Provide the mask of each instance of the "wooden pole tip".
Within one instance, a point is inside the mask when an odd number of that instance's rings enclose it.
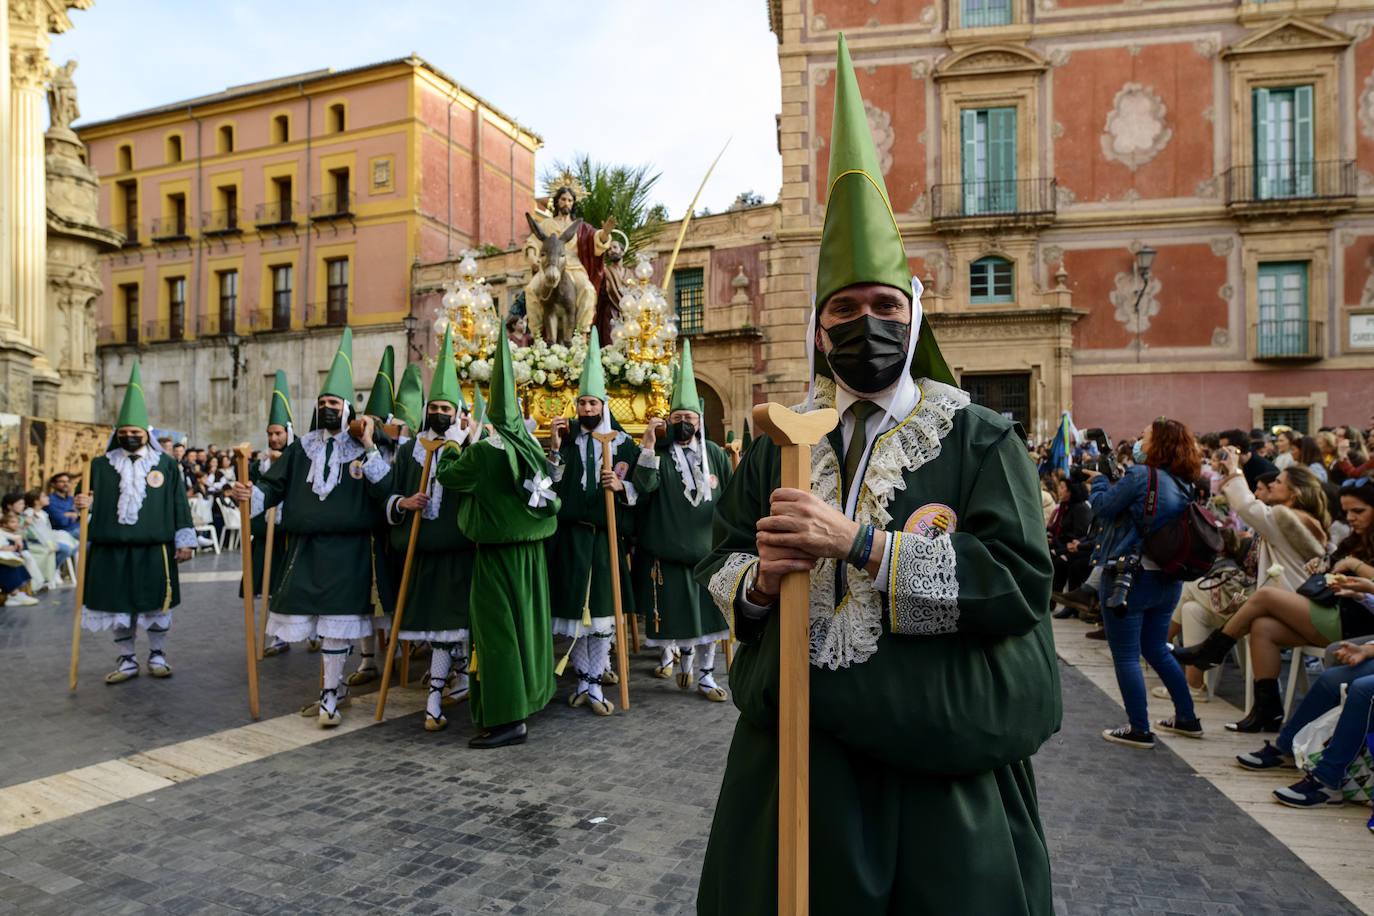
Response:
[[[815,445],[839,423],[839,413],[831,407],[804,413],[797,413],[774,401],[754,406],[752,415],[755,431],[765,434],[778,446],[797,445]]]

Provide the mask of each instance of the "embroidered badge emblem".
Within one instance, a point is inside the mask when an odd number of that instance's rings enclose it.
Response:
[[[154,469],[147,473],[146,482],[149,487],[158,488],[163,484],[165,479],[164,475],[161,471]]]
[[[622,480],[625,480],[629,472],[629,463],[622,461],[615,464],[614,467],[614,471],[617,477]]]
[[[921,507],[910,515],[903,526],[903,532],[916,534],[932,538],[942,533],[946,534],[953,533],[957,527],[957,515],[951,508],[942,504],[932,503]]]
[[[719,486],[719,480],[717,475],[711,474],[709,477],[710,486],[713,490]]]
[[[362,479],[363,475],[363,464],[361,460],[353,460],[348,466],[348,471],[351,477],[355,479]]]

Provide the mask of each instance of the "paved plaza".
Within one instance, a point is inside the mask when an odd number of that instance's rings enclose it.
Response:
[[[300,648],[261,663],[262,722],[250,726],[244,680],[242,604],[229,575],[237,555],[193,560],[167,650],[176,676],[108,687],[101,682],[115,655],[106,635],[84,634],[80,689],[66,691],[72,589],[46,595],[37,607],[0,609],[0,658],[10,683],[0,711],[0,913],[560,913],[689,913],[735,713],[732,704],[712,704],[649,676],[650,655],[631,658],[632,709],[605,720],[566,705],[567,680],[548,709],[531,720],[529,744],[493,752],[469,751],[466,708],[452,708],[447,732],[423,731],[420,690],[391,691],[385,723],[372,725],[373,697],[360,697],[338,733],[321,732],[293,711],[316,695],[319,659]],[[1090,662],[1062,665],[1065,725],[1035,759],[1043,817],[1053,857],[1058,914],[1206,913],[1224,914],[1361,912],[1271,832],[1163,743],[1148,754],[1107,744],[1096,733],[1125,721],[1120,705],[1092,681]],[[1335,842],[1350,844],[1353,867],[1368,861],[1367,810],[1351,807]],[[1299,830],[1313,813],[1282,810]],[[1080,632],[1061,629],[1065,646]],[[1259,775],[1264,790],[1282,783]]]

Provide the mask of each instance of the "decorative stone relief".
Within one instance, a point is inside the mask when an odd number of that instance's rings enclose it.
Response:
[[[866,23],[866,28],[876,28],[882,25],[876,17],[871,17]]]
[[[812,17],[811,25],[812,31],[825,31],[829,28],[827,19],[824,14],[817,14]]]
[[[1350,32],[1357,42],[1361,42],[1370,37],[1374,32],[1374,22],[1366,21],[1362,21],[1353,25]]]
[[[919,59],[912,62],[910,66],[911,77],[916,80],[923,80],[929,77],[931,69],[931,64],[929,60],[925,59]]]
[[[825,147],[826,141],[824,137],[818,134],[813,136],[811,144],[812,148],[816,150],[819,150]]]
[[[1233,238],[1228,236],[1213,239],[1210,242],[1210,248],[1214,255],[1218,257],[1226,257],[1230,255],[1234,246],[1234,242]]]
[[[1103,155],[1109,160],[1122,163],[1133,172],[1156,157],[1164,148],[1172,137],[1172,130],[1166,123],[1166,106],[1152,88],[1135,83],[1126,83],[1116,95],[1112,109],[1107,115],[1104,133],[1100,139]]]
[[[871,76],[876,74],[879,68],[875,65],[867,65],[863,68],[866,74]]]
[[[926,25],[930,25],[936,22],[937,13],[935,5],[931,5],[926,7],[922,12],[920,19],[921,23]]]
[[[1361,131],[1367,138],[1374,139],[1374,73],[1371,73],[1364,82],[1363,87],[1357,99],[1357,105],[1358,119],[1361,127]]]
[[[1132,43],[1127,45],[1127,49],[1130,56],[1134,57],[1138,56],[1144,50],[1144,45],[1139,43]]]
[[[1210,122],[1215,122],[1215,106],[1208,105],[1201,112],[1203,118]]]
[[[1229,283],[1221,286],[1218,290],[1218,297],[1229,303],[1234,296],[1234,287]]]
[[[1047,11],[1056,9],[1057,5],[1056,0],[1038,0],[1038,8]]]
[[[1140,193],[1134,188],[1128,188],[1123,194],[1121,198],[1122,202],[1138,202],[1141,198]]]
[[[1207,38],[1198,40],[1193,43],[1193,47],[1196,52],[1205,58],[1211,58],[1215,56],[1217,52],[1217,43],[1212,39]]]
[[[892,126],[890,115],[867,100],[863,100],[869,127],[875,146],[881,171],[885,176],[889,171],[893,162],[891,150],[895,140],[895,132]]]
[[[1114,317],[1131,334],[1142,333],[1148,329],[1152,318],[1160,313],[1161,309],[1158,296],[1162,288],[1159,278],[1153,275],[1140,298],[1139,311],[1135,306],[1137,296],[1139,292],[1139,278],[1133,273],[1122,272],[1115,275],[1115,291],[1109,294],[1109,300],[1114,309]]]
[[[1230,335],[1228,329],[1222,327],[1218,327],[1214,329],[1211,339],[1211,346],[1219,348],[1228,346],[1230,342]]]
[[[1071,57],[1071,53],[1066,48],[1057,48],[1049,54],[1048,60],[1052,66],[1058,67],[1066,65],[1069,61]]]
[[[1196,190],[1196,196],[1205,199],[1214,199],[1220,197],[1221,181],[1220,176],[1213,176],[1198,183]]]
[[[1368,172],[1360,169],[1357,173],[1357,188],[1359,196],[1368,196],[1374,193],[1374,176]]]
[[[1056,140],[1061,138],[1065,135],[1066,130],[1063,124],[1057,121],[1054,121],[1051,130],[1052,139]]]
[[[815,85],[823,87],[828,83],[830,69],[822,67],[816,70],[814,77]]]
[[[918,144],[924,147],[928,142],[928,130],[922,130],[918,135],[917,140]]]
[[[1062,185],[1056,185],[1056,203],[1058,207],[1070,206],[1076,202],[1076,195],[1069,187]]]
[[[1064,256],[1064,252],[1062,247],[1055,245],[1045,246],[1042,252],[1045,265],[1056,264],[1062,264]]]
[[[917,195],[913,203],[906,212],[910,216],[923,219],[928,218],[930,214],[930,203],[928,193],[923,192]]]
[[[1370,272],[1366,279],[1361,296],[1360,307],[1369,307],[1374,306],[1374,257],[1368,257],[1365,263]]]

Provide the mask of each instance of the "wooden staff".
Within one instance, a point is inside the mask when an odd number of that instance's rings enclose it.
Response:
[[[393,668],[403,610],[408,593],[418,535],[422,517],[420,513],[412,513],[411,526],[403,568],[388,644],[374,721],[379,722],[383,720],[384,709]],[[422,439],[417,437],[415,443],[426,450],[418,492],[427,492],[435,453],[448,443],[445,439]]]
[[[738,469],[741,456],[741,443],[737,440],[726,443],[724,447],[729,455],[731,464],[732,472]]]
[[[77,582],[76,582],[72,648],[69,671],[69,690],[77,689],[79,653],[82,628],[82,614],[86,576],[86,559],[89,512],[89,507],[81,509],[79,513],[79,542],[77,560]],[[84,470],[78,489],[78,493],[91,491],[92,456],[83,456]]]
[[[809,574],[804,571],[789,573],[782,578],[779,610],[780,662],[779,685],[779,777],[778,914],[805,916],[809,908],[809,639],[810,595]],[[781,487],[810,491],[810,448],[837,426],[838,413],[832,408],[799,415],[774,402],[754,406],[754,428],[768,435],[781,451]]]
[[[247,664],[250,716],[255,719],[259,717],[259,702],[257,664],[259,650],[256,635],[251,548],[251,535],[250,504],[246,501],[239,503],[240,525],[240,541],[243,569],[242,586],[244,605],[245,647]],[[237,474],[239,480],[247,483],[249,476],[248,466],[250,449],[248,441],[232,448],[237,460]]]
[[[617,529],[613,490],[603,487],[611,573],[620,695],[622,709],[629,709],[629,693],[628,689],[629,669],[625,620],[622,605]],[[615,430],[608,433],[591,433],[602,445],[602,470],[613,470],[612,444],[618,435]]]
[[[257,642],[257,656],[260,661],[264,658],[266,639],[266,630],[269,613],[269,594],[271,577],[276,508],[264,510],[267,514],[264,547],[264,566],[262,580],[262,603]],[[275,460],[269,459],[269,466]]]

